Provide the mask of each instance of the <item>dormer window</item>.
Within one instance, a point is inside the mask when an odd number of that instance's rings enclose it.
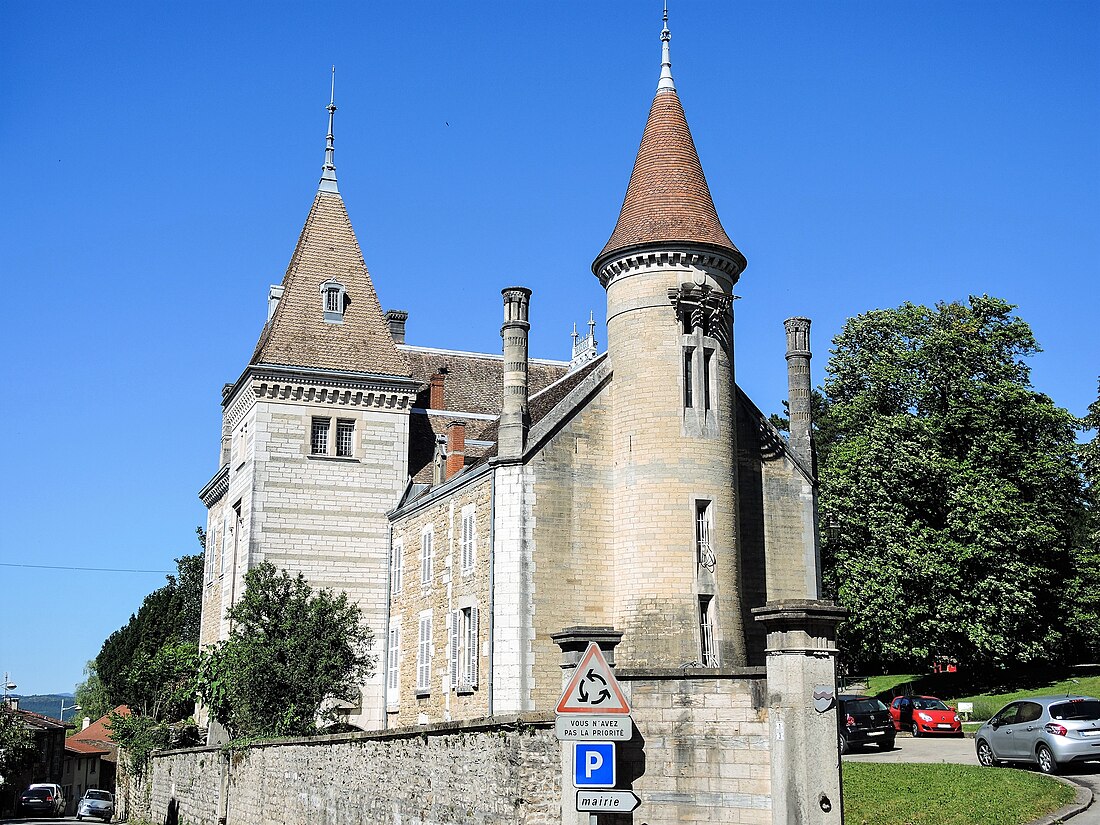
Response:
[[[343,319],[346,300],[346,292],[343,284],[331,279],[321,284],[320,291],[322,298],[324,321],[332,323],[342,323]]]

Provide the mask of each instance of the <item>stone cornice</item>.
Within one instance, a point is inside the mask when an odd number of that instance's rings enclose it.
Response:
[[[292,402],[312,403],[363,409],[383,409],[409,411],[422,383],[409,377],[310,369],[261,364],[248,367],[227,395],[226,420],[232,428],[257,400],[284,400]]]
[[[225,465],[219,469],[211,479],[199,492],[199,497],[202,502],[208,509],[224,496],[228,490],[229,484],[229,465]]]
[[[617,277],[645,269],[664,268],[699,268],[722,273],[729,282],[731,288],[737,281],[746,264],[744,258],[735,256],[729,250],[701,245],[696,247],[677,247],[666,244],[658,246],[647,245],[624,250],[601,262],[595,270],[596,277],[605,288]]]

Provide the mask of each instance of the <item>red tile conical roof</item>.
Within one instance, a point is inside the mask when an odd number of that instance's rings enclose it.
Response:
[[[660,88],[654,98],[620,214],[614,231],[593,265],[594,273],[610,257],[633,247],[671,242],[717,247],[743,260],[720,223],[678,95],[673,88]]]

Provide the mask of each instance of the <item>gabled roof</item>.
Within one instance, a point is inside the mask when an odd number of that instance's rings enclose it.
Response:
[[[662,78],[651,107],[628,187],[616,226],[609,240],[594,262],[592,271],[597,272],[607,258],[633,248],[655,244],[680,243],[721,249],[743,261],[743,257],[730,240],[719,220],[689,128],[668,68],[667,27],[662,37],[666,44]]]
[[[337,192],[318,190],[283,280],[283,292],[273,316],[265,326],[250,363],[316,368],[399,376],[409,376],[408,360],[394,344],[341,196]],[[330,279],[342,284],[347,296],[342,323],[325,321],[320,286]]]
[[[112,748],[105,743],[96,743],[89,741],[76,739],[69,737],[65,743],[65,750],[81,755],[108,754],[112,752]]]
[[[114,743],[111,737],[110,718],[111,713],[116,713],[121,716],[128,716],[132,713],[127,705],[119,705],[111,712],[101,717],[82,730],[75,733],[68,738],[67,742],[80,741],[95,743]]]

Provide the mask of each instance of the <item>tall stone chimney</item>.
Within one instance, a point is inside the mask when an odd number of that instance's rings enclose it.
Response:
[[[793,317],[784,322],[786,334],[789,395],[788,399],[790,426],[789,448],[807,467],[813,469],[813,459],[811,441],[811,428],[812,424],[810,364],[811,356],[809,341],[810,319],[801,317]]]
[[[429,408],[435,410],[440,410],[445,409],[445,384],[446,368],[442,368],[438,371],[430,376],[430,385]]]
[[[522,287],[510,287],[503,290],[504,320],[501,330],[503,341],[503,403],[498,429],[498,457],[503,458],[519,458],[524,451],[528,422],[528,345],[530,289]]]
[[[409,312],[401,310],[388,310],[385,314],[388,324],[390,333],[395,344],[405,344],[405,327]]]
[[[466,423],[461,420],[455,420],[448,423],[447,432],[447,451],[445,475],[445,479],[449,479],[465,467],[465,443]]]

